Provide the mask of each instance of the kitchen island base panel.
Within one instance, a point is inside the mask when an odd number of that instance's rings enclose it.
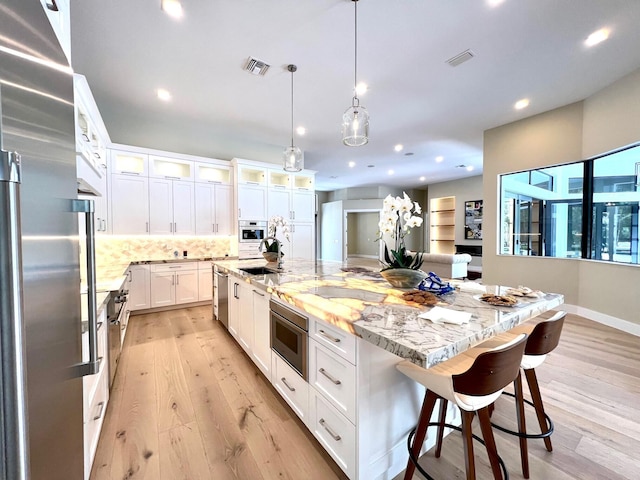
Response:
[[[415,427],[418,420],[425,392],[424,387],[409,379],[395,368],[400,360],[397,356],[374,345],[358,337],[357,378],[358,383],[357,460],[358,466],[357,479],[378,479],[391,480],[406,467],[408,456],[406,445],[408,434]],[[455,425],[461,424],[461,418],[457,409],[449,404],[447,412],[447,423]],[[435,446],[436,437],[435,432],[429,432],[421,450],[421,454]],[[438,411],[435,411],[431,421],[437,421]]]

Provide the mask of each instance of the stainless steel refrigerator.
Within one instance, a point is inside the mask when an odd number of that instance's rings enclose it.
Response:
[[[15,480],[30,478],[34,480],[80,480],[83,476],[83,428],[82,375],[95,370],[95,354],[92,350],[92,362],[82,364],[81,349],[80,288],[77,201],[74,130],[73,79],[67,61],[38,0],[1,0],[0,5],[0,210],[0,478]]]

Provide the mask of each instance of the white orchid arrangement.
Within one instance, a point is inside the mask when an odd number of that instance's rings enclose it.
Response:
[[[402,268],[419,269],[422,263],[423,254],[419,252],[414,255],[408,254],[405,246],[404,237],[410,233],[410,229],[416,227],[421,227],[423,220],[421,216],[422,210],[420,206],[417,202],[413,202],[407,194],[403,192],[403,197],[394,197],[389,195],[384,199],[382,216],[379,225],[379,234],[377,240],[381,240],[385,243],[384,250],[384,270],[395,268]],[[382,237],[387,234],[390,235],[396,245],[390,250]]]
[[[278,215],[274,215],[269,219],[268,224],[268,236],[270,237],[277,238],[278,227],[282,227],[282,232],[287,241],[290,241],[290,230],[287,222],[283,216]],[[266,241],[266,247],[268,252],[278,252],[277,244],[277,240],[270,243]]]

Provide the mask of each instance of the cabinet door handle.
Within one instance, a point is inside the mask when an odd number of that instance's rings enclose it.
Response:
[[[258,182],[246,181],[248,182],[244,182],[248,185],[260,185],[260,183]]]
[[[94,151],[94,156],[98,159],[102,158],[101,157],[99,153],[95,152]]]
[[[82,136],[85,141],[85,142],[89,142],[90,140],[87,134],[85,133],[83,133]]]
[[[291,219],[295,220],[295,211],[292,211],[293,218]]]
[[[130,269],[127,273],[128,277],[129,277],[128,281],[130,282],[128,283],[132,283],[132,272]]]
[[[290,386],[287,382],[284,376],[283,378],[282,376],[281,380],[284,385],[292,392],[295,392],[296,389],[295,388]]]
[[[47,9],[57,12],[59,11],[59,9],[57,5],[56,0],[48,0],[46,4]]]
[[[263,297],[265,296],[265,294],[257,291],[255,290],[253,290],[253,293]]]
[[[149,222],[145,222],[146,224],[146,233],[149,233]]]
[[[172,176],[166,176],[163,178],[167,179],[176,180],[180,180],[180,177]]]
[[[215,228],[215,224],[212,224],[212,231],[214,234],[216,230]]]
[[[129,175],[139,176],[140,174],[139,172],[121,171],[120,174]]]
[[[102,416],[103,415],[105,402],[103,401],[98,404],[99,410],[98,414],[92,418],[94,419],[92,420],[97,420],[101,418]]]
[[[175,275],[176,281],[176,285],[179,285],[179,279],[180,275],[178,274]]]
[[[331,335],[326,333],[324,330],[320,329],[318,332],[320,335],[335,343],[338,343],[342,340]]]
[[[171,285],[174,286],[175,284],[175,274],[173,274],[171,278],[172,282]]]
[[[107,230],[107,223],[106,219],[103,219],[103,231],[106,232]]]
[[[173,224],[174,223],[170,222],[170,232],[173,232]]]
[[[241,208],[239,208],[238,211],[238,215],[241,219],[242,215],[241,212]]]
[[[326,422],[323,417],[319,421],[319,423],[331,436],[335,441],[339,441],[341,440],[341,436],[336,434],[326,423]]]
[[[327,378],[333,383],[336,385],[340,385],[341,383],[341,381],[337,379],[328,373],[326,371],[324,368],[320,368],[319,371],[322,374]]]

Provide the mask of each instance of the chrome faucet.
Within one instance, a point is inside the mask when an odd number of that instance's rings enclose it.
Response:
[[[282,270],[281,242],[276,238],[274,237],[265,237],[261,242],[258,249],[261,251],[263,245],[266,245],[268,240],[272,240],[276,242],[277,250],[277,270]]]

